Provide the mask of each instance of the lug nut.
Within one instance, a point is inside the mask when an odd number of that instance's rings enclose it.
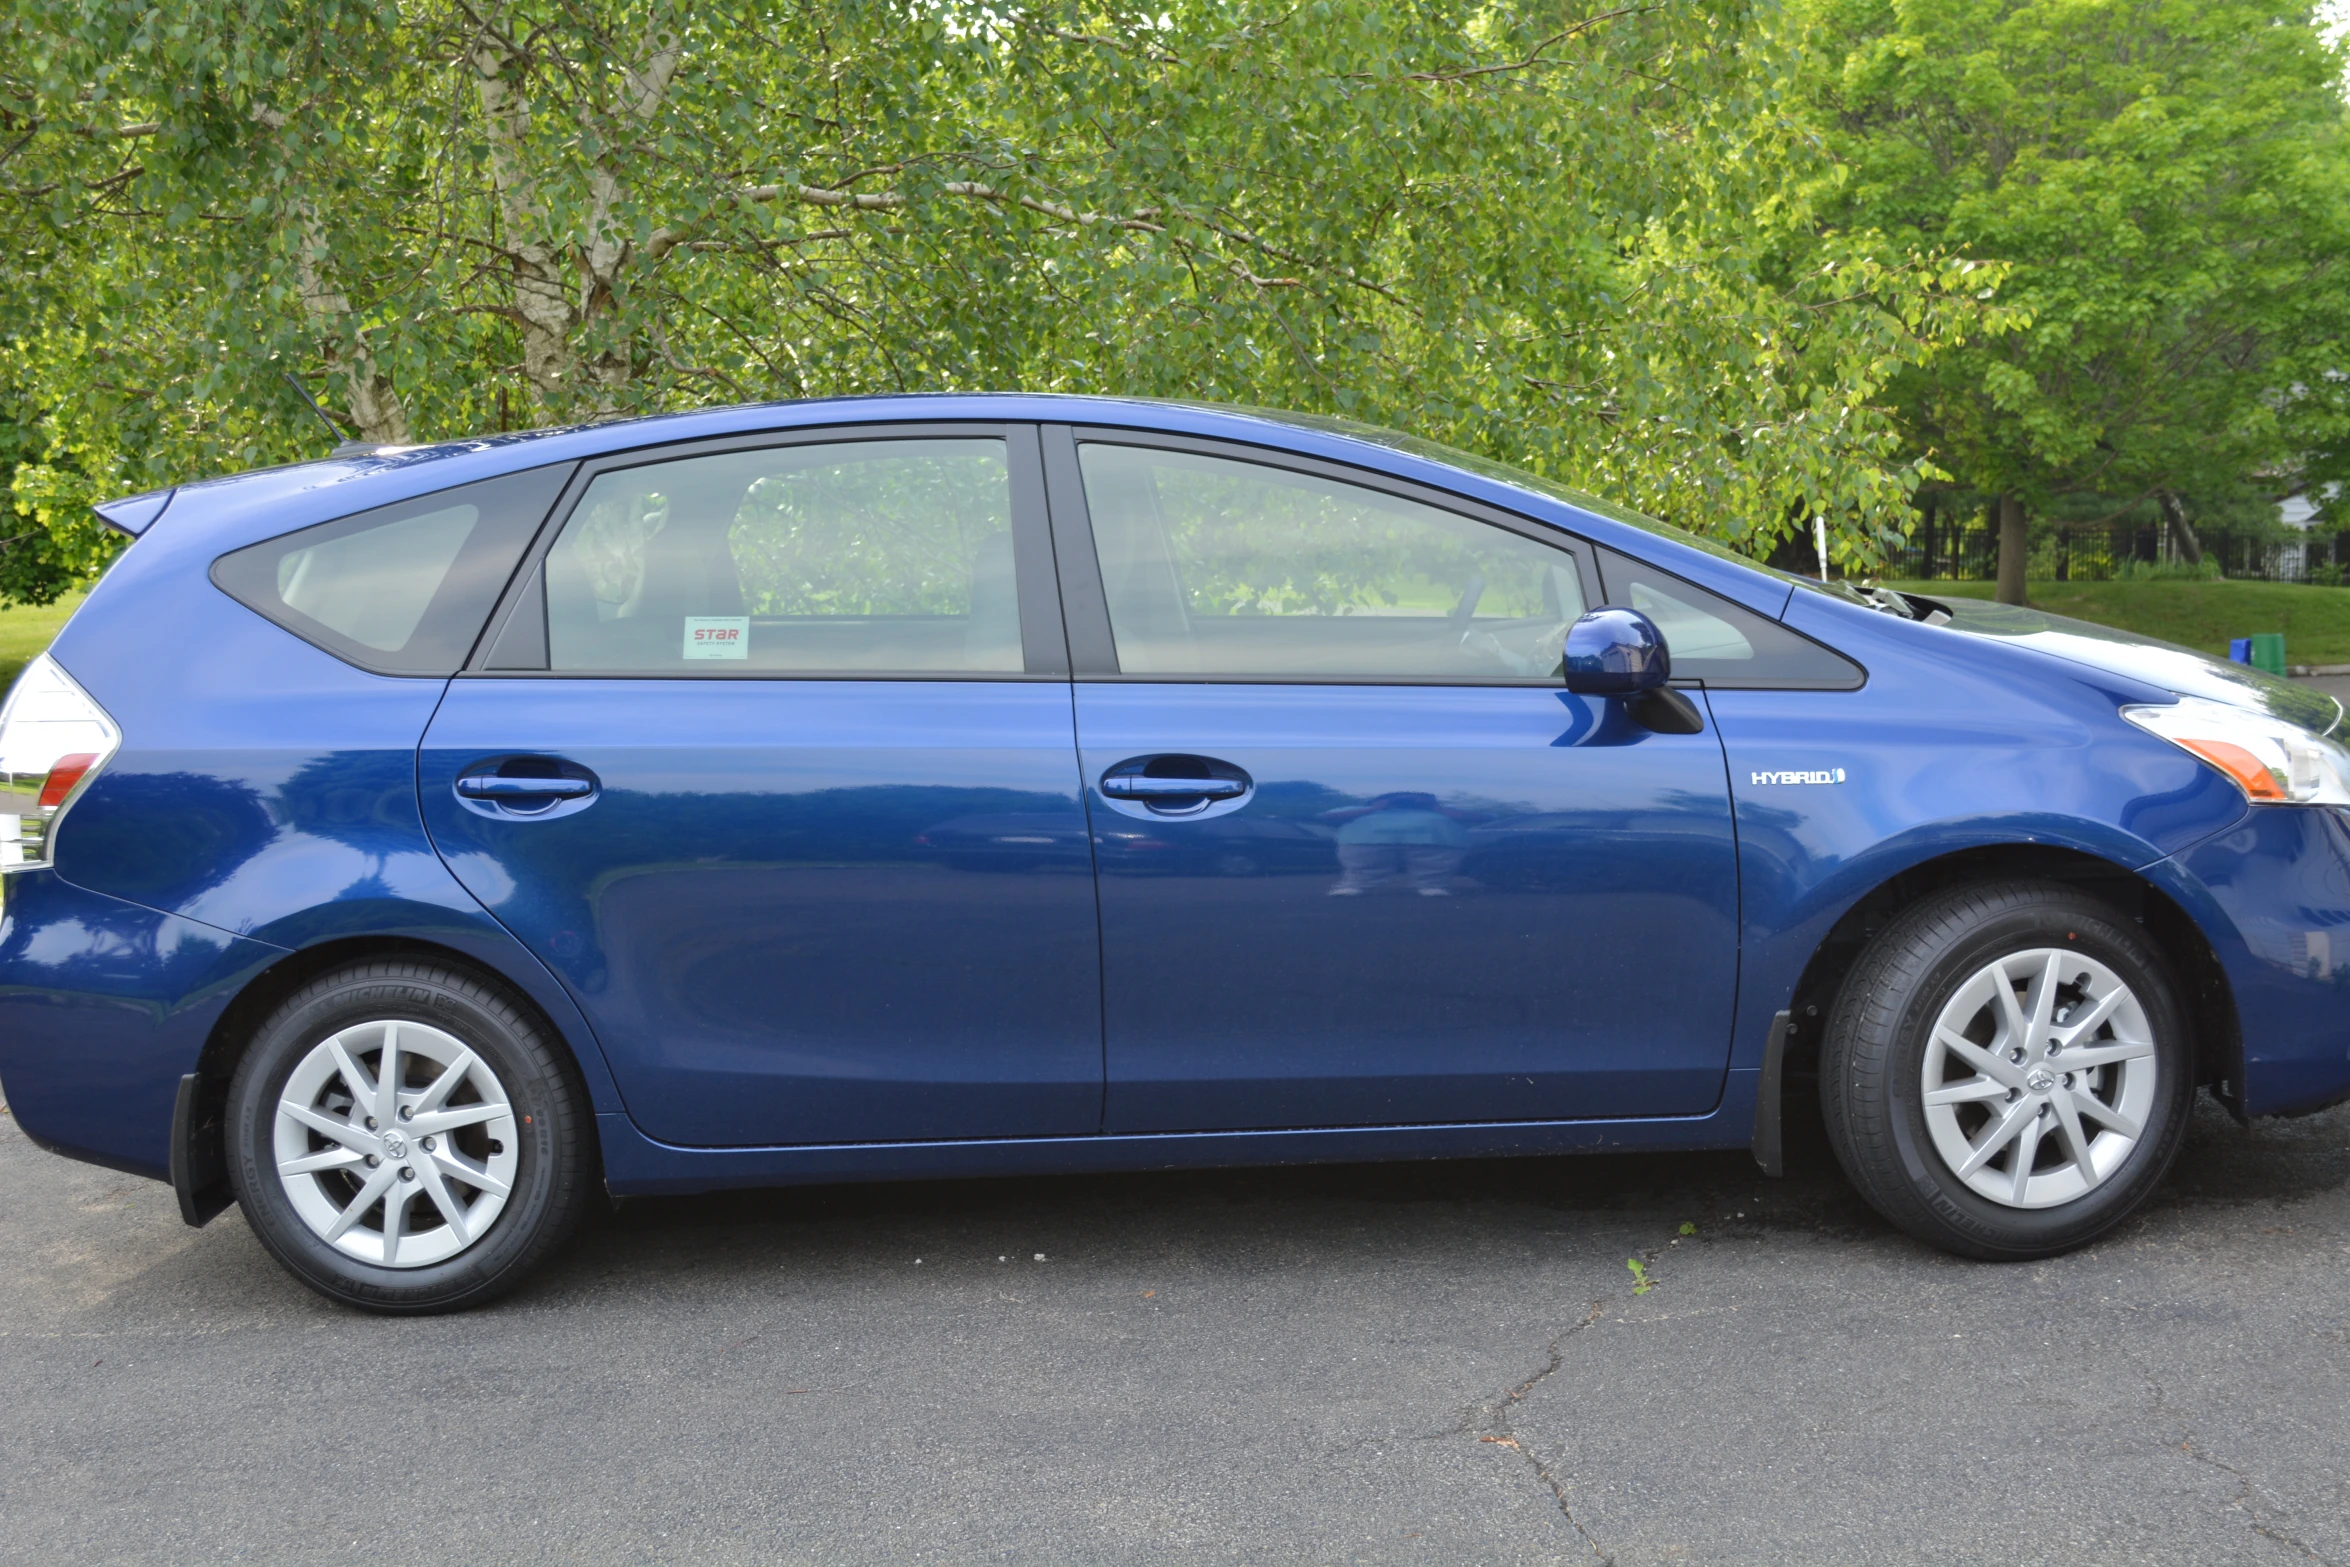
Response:
[[[370,1115],[365,1121],[366,1128],[370,1130],[376,1130],[378,1126],[376,1119]]]
[[[404,1181],[412,1181],[416,1179],[415,1173],[412,1168],[403,1165],[399,1172],[399,1178]]]
[[[434,1151],[436,1145],[434,1137],[427,1136],[420,1139],[420,1145],[423,1151],[428,1152]]]
[[[413,1107],[403,1106],[398,1111],[399,1119],[403,1121],[411,1120],[413,1116]]]
[[[378,1167],[382,1162],[380,1156],[373,1154],[369,1154],[365,1156],[365,1165],[370,1168]]]

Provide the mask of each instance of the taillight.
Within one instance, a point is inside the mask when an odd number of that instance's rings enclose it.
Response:
[[[44,653],[28,665],[0,707],[0,872],[47,865],[58,818],[119,745],[119,731],[107,714]]]
[[[38,796],[37,805],[41,811],[53,811],[60,807],[76,785],[101,760],[96,753],[82,752],[60,757],[48,771]]]

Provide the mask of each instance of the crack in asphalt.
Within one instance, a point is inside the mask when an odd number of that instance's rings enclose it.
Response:
[[[2230,1504],[2244,1513],[2254,1534],[2294,1550],[2307,1560],[2328,1567],[2340,1566],[2303,1540],[2270,1523],[2254,1504],[2255,1494],[2267,1491],[2253,1475],[2204,1448],[2195,1439],[2192,1430],[2167,1411],[2161,1385],[2150,1384],[2155,1414],[2174,1424],[2178,1434],[2177,1449],[2191,1461],[2216,1469],[2236,1479],[2239,1492]]]
[[[1547,1365],[1490,1403],[1471,1409],[1455,1428],[1458,1434],[1477,1433],[1481,1443],[1508,1448],[1526,1459],[1539,1480],[1548,1488],[1561,1515],[1588,1547],[1599,1567],[1613,1567],[1614,1559],[1574,1514],[1565,1485],[1542,1459],[1516,1437],[1509,1411],[1563,1366],[1565,1341],[1596,1323],[1605,1311],[1606,1299],[1594,1300],[1587,1316],[1549,1340]]]
[[[2184,1433],[2178,1449],[2191,1460],[2219,1470],[2237,1479],[2239,1491],[2232,1504],[2245,1512],[2253,1533],[2295,1550],[2308,1560],[2329,1567],[2336,1567],[2335,1563],[2299,1538],[2267,1522],[2253,1504],[2254,1492],[2260,1488],[2255,1478],[2243,1470],[2201,1447],[2190,1434]]]

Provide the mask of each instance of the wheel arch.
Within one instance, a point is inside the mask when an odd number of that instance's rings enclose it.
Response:
[[[182,1079],[172,1132],[171,1175],[186,1223],[199,1226],[230,1205],[223,1134],[230,1081],[261,1024],[289,997],[320,975],[354,962],[409,958],[456,968],[497,987],[545,1034],[571,1079],[582,1105],[592,1177],[602,1180],[602,1155],[588,1073],[574,1042],[529,989],[477,957],[453,947],[415,937],[370,935],[327,940],[290,953],[249,979],[214,1022],[191,1072]]]
[[[2095,896],[2145,931],[2172,968],[2195,1054],[2197,1083],[2210,1085],[2221,1102],[2241,1120],[2243,1060],[2241,1035],[2233,990],[2210,939],[2187,911],[2154,882],[2124,866],[2082,851],[2036,843],[1978,846],[1919,862],[1887,878],[1848,908],[1813,951],[1792,993],[1782,1067],[1789,1102],[1816,1104],[1819,1055],[1830,1006],[1861,951],[1898,913],[1925,897],[1959,886],[2018,880],[2056,881]]]

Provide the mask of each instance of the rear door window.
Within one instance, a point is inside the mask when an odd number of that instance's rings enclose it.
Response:
[[[1025,668],[1013,534],[1012,482],[1006,441],[993,436],[823,442],[711,454],[609,471],[592,480],[548,553],[544,574],[548,668],[558,672],[706,676],[1020,672]]]
[[[300,637],[351,663],[384,674],[447,676],[462,666],[491,609],[571,471],[567,464],[468,485],[306,528],[224,555],[212,567],[213,581],[231,596]]]

